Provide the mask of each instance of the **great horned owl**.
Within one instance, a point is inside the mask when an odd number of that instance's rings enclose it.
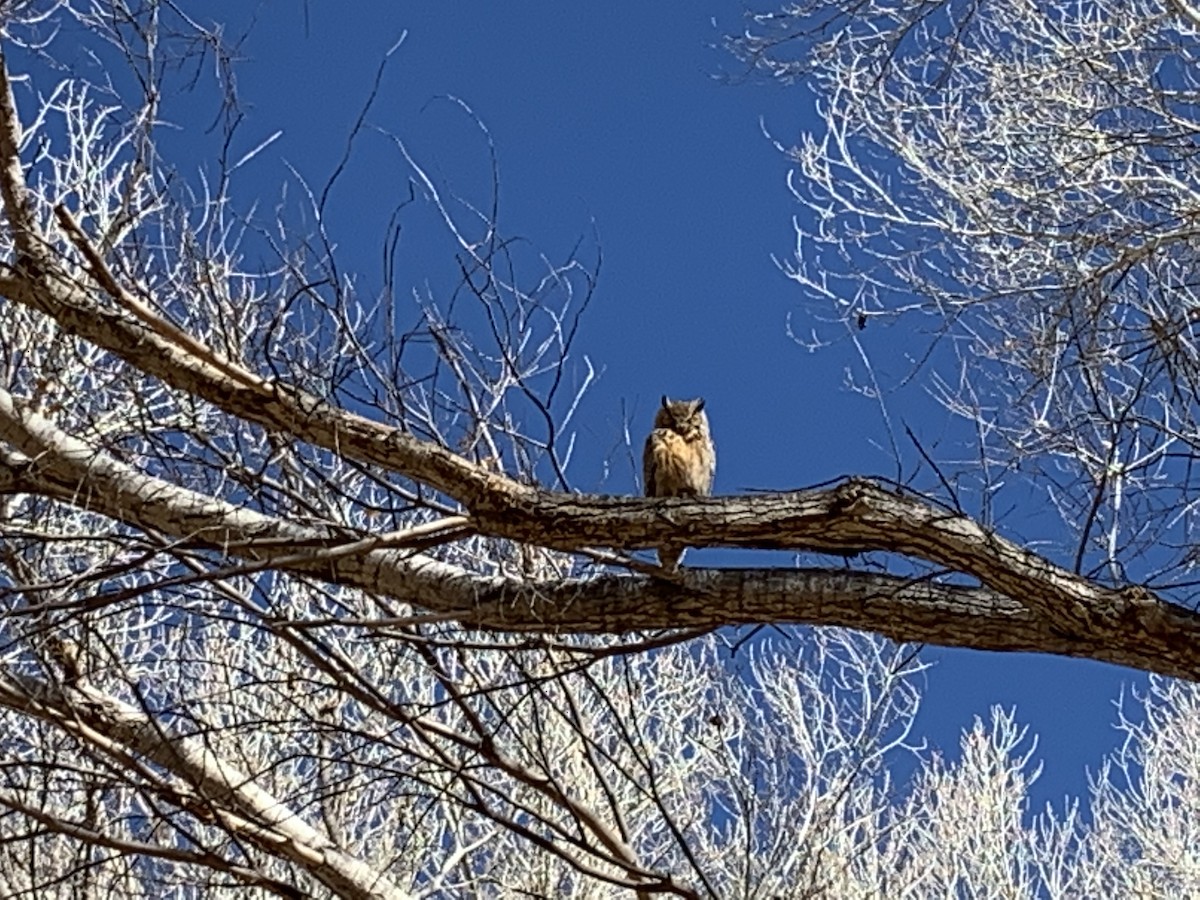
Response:
[[[649,497],[703,496],[710,494],[715,474],[716,453],[702,399],[673,401],[663,396],[661,406],[656,413],[654,427],[646,441],[643,456],[645,494]],[[662,545],[658,551],[660,564],[667,569],[676,569],[683,554],[683,547],[678,545]]]

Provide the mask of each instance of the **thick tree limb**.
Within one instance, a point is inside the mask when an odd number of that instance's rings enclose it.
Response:
[[[769,547],[839,552],[878,549],[910,555],[971,575],[995,590],[1026,603],[1066,633],[1092,634],[1109,627],[1104,620],[1134,613],[1145,629],[1173,629],[1178,622],[1152,614],[1158,604],[1116,603],[1107,592],[963,517],[939,509],[920,499],[888,492],[866,482],[849,482],[832,492],[805,492],[741,498],[703,498],[649,501],[642,499],[580,496],[537,490],[472,463],[446,449],[257,376],[207,350],[198,353],[195,341],[171,337],[180,331],[171,324],[147,321],[148,310],[133,319],[116,309],[99,306],[86,291],[66,279],[40,270],[38,277],[0,278],[0,293],[46,313],[63,327],[111,351],[139,369],[211,402],[228,413],[359,461],[382,466],[433,488],[465,504],[480,532],[567,550],[593,544],[622,547],[656,546],[683,533],[691,545]],[[85,253],[103,286],[127,309],[133,302],[92,253]],[[78,244],[87,241],[64,209],[59,216]],[[15,177],[11,168],[0,172],[6,181]],[[14,198],[23,190],[23,183],[12,186]]]
[[[995,650],[1022,650],[1090,658],[1200,681],[1200,614],[1161,601],[1139,589],[1113,590],[1090,584],[980,529],[970,521],[857,480],[827,491],[680,501],[575,496],[536,491],[546,504],[567,507],[537,535],[498,525],[496,532],[559,546],[600,543],[626,529],[637,544],[652,544],[676,522],[687,523],[690,544],[789,547],[834,551],[869,546],[941,561],[958,559],[962,573],[983,573],[1022,592],[1022,603],[996,590],[837,570],[688,570],[680,582],[627,576],[543,582],[475,575],[421,553],[388,547],[389,537],[347,536],[344,530],[295,524],[248,510],[143,474],[65,433],[8,394],[0,390],[0,439],[17,449],[27,462],[0,466],[0,483],[18,491],[48,496],[224,554],[375,592],[486,628],[551,633],[569,631],[617,633],[660,628],[701,627],[768,622],[839,625],[873,631],[898,640]],[[1064,602],[1063,596],[1087,609],[1087,628],[1063,627],[1062,618],[1038,612]]]
[[[278,385],[233,378],[143,324],[97,304],[81,290],[58,281],[0,278],[0,293],[52,315],[60,325],[105,347],[144,371],[210,401],[231,414],[361,461],[379,465],[428,485],[464,503],[480,532],[567,550],[595,544],[631,548],[654,546],[683,534],[691,546],[771,547],[832,552],[885,550],[913,556],[969,574],[995,590],[1020,600],[1068,634],[1104,632],[1110,620],[1132,614],[1163,637],[1179,624],[1172,615],[1160,620],[1154,598],[1114,600],[1114,595],[963,517],[863,481],[851,481],[832,491],[801,492],[733,498],[647,499],[574,495],[538,490],[476,465],[446,449]]]

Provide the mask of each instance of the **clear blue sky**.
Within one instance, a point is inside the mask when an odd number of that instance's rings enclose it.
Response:
[[[799,88],[719,80],[739,68],[718,46],[725,31],[739,29],[739,4],[700,2],[686,4],[517,2],[360,3],[213,4],[205,10],[244,25],[255,14],[258,23],[243,45],[238,85],[248,112],[234,157],[280,128],[284,136],[242,172],[240,189],[271,203],[289,174],[283,160],[319,186],[334,168],[384,54],[405,31],[408,36],[389,67],[370,121],[402,138],[430,169],[465,196],[486,202],[487,150],[478,130],[454,105],[434,98],[452,95],[468,103],[491,131],[500,160],[502,229],[556,258],[595,230],[604,258],[598,289],[579,346],[603,372],[578,421],[582,450],[572,474],[578,489],[629,493],[635,486],[628,458],[611,452],[620,445],[623,407],[630,410],[635,441],[645,432],[660,394],[706,397],[719,449],[718,492],[799,487],[850,474],[897,474],[878,406],[845,389],[845,371],[859,363],[848,345],[811,355],[787,336],[787,316],[804,332],[811,313],[771,260],[792,251],[791,216],[801,213],[786,190],[787,162],[762,134],[762,123],[785,144],[812,125],[812,100]],[[1044,773],[1033,792],[1036,806],[1085,791],[1086,775],[1118,741],[1112,705],[1122,687],[1144,683],[1140,674],[1088,662],[933,649],[919,732],[954,758],[959,732],[993,705],[1016,706],[1018,720],[1037,734]],[[329,218],[344,261],[378,274],[382,229],[409,176],[390,143],[372,134],[364,139],[338,186]],[[931,445],[955,430],[917,388],[889,398],[890,411]],[[869,328],[863,338],[891,376],[904,374],[898,360],[907,346],[918,352],[920,338],[900,328]],[[1034,521],[1017,496],[1000,520],[1000,531],[1017,538]],[[712,554],[692,561],[787,564],[786,556]],[[616,463],[605,477],[601,462],[607,455]]]

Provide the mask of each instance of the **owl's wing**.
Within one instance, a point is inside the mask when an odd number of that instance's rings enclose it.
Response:
[[[710,438],[709,446],[707,474],[707,487],[706,494],[711,494],[713,485],[715,481],[716,457],[715,445]]]
[[[657,487],[655,481],[655,469],[653,447],[654,437],[652,433],[645,441],[643,456],[643,485],[645,497],[653,497],[657,495]]]

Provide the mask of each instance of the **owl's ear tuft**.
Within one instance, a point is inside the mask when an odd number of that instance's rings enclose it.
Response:
[[[661,398],[661,404],[664,409],[668,408],[670,404],[667,395],[663,394]]]
[[[693,412],[696,413],[703,411],[705,404],[704,398],[699,398],[693,402]]]

